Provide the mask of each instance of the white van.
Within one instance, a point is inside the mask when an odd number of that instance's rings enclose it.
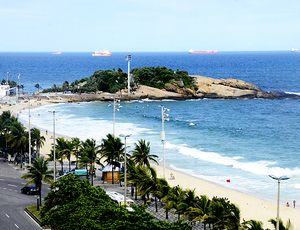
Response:
[[[113,191],[106,191],[107,195],[109,195],[110,199],[117,203],[119,206],[123,206],[124,204],[124,195],[121,194],[117,192]],[[126,204],[126,209],[130,211],[134,211],[134,209],[129,205],[134,204],[134,201],[131,199],[127,197],[126,196],[126,200],[127,206]]]

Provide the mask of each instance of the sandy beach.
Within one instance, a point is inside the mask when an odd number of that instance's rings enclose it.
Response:
[[[235,190],[220,186],[216,184],[191,176],[166,168],[166,178],[171,186],[179,185],[185,189],[195,189],[196,194],[199,196],[204,194],[211,198],[214,196],[222,197],[226,197],[240,208],[241,214],[241,221],[253,219],[263,222],[263,227],[273,229],[273,226],[267,221],[272,218],[276,219],[277,212],[277,204],[245,194]],[[299,206],[298,204],[294,210],[291,203],[289,208],[284,205],[280,205],[280,217],[283,221],[284,224],[290,219],[294,229],[300,229],[300,218],[299,220],[300,212]],[[11,105],[1,105],[0,112],[9,110],[16,116],[29,107],[28,101],[21,100],[19,103]],[[50,153],[50,150],[53,142],[51,130],[48,130],[48,134],[44,131],[41,130],[41,135],[45,136],[46,140],[45,144],[41,149],[41,154],[45,156]],[[31,108],[38,106],[42,106],[51,103],[51,101],[46,99],[37,100],[37,99],[30,100]],[[157,170],[158,177],[163,177],[163,170],[162,166],[153,165]],[[171,172],[175,176],[174,180],[170,178]],[[274,201],[277,196],[277,191],[274,191]]]

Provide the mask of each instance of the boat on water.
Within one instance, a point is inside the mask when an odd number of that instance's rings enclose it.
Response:
[[[93,56],[111,56],[111,53],[109,51],[105,50],[106,51],[94,51],[96,52],[91,55]]]
[[[193,54],[206,53],[218,53],[218,50],[214,50],[202,51],[194,51],[192,48],[191,50],[190,48],[189,53]]]
[[[300,50],[297,48],[292,48],[292,50],[290,51],[295,52],[300,52]]]
[[[56,52],[51,54],[58,55],[62,54],[62,52],[61,52]]]

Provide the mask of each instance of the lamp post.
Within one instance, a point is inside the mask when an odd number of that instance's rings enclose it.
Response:
[[[166,113],[166,111],[170,111],[171,110],[166,108],[163,106],[159,106],[161,107],[162,119],[162,124],[161,139],[163,146],[163,178],[166,179],[165,174],[165,136],[164,125],[164,121],[169,121],[169,118],[166,118],[170,115]]]
[[[123,137],[124,137],[125,141],[124,157],[124,205],[127,206],[126,200],[127,192],[127,163],[126,148],[126,139],[131,136],[131,134],[127,135],[121,134],[118,136]]]
[[[17,102],[19,102],[20,88],[20,73],[18,76],[19,85],[18,90]]]
[[[132,59],[131,55],[127,55],[129,56],[126,56],[125,60],[128,61],[128,96],[130,93],[130,62]]]
[[[115,98],[113,98],[114,102],[113,103],[113,135],[115,138],[115,112],[120,110],[118,109],[122,107],[123,106],[120,106],[119,102],[121,101]]]
[[[29,111],[28,109],[29,113],[29,124],[28,122],[29,126],[29,165],[31,165],[31,128],[30,117],[31,117],[30,113],[30,109],[31,105],[30,98],[29,99]]]
[[[276,226],[276,230],[279,230],[279,208],[280,192],[280,181],[282,180],[286,180],[290,179],[289,177],[285,176],[277,177],[273,175],[269,175],[269,177],[271,177],[273,179],[278,181],[278,188],[277,203],[277,217]]]
[[[55,183],[56,179],[56,160],[55,145],[55,140],[56,142],[55,137],[55,113],[59,111],[50,111],[48,112],[53,113],[53,153],[54,169],[54,180],[53,180]]]

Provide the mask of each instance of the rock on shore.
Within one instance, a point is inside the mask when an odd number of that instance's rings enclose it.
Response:
[[[176,100],[199,99],[205,98],[218,99],[251,99],[255,98],[268,99],[300,99],[300,95],[290,94],[280,91],[272,91],[270,92],[264,91],[257,86],[241,80],[233,79],[215,79],[203,76],[193,75],[192,77],[197,88],[197,90],[193,90],[188,88],[184,88],[183,83],[179,81],[172,84],[166,84],[165,89],[159,89],[147,86],[140,85],[128,95],[126,91],[118,94],[112,94],[100,92],[92,94],[60,94],[59,99],[52,97],[50,98],[57,100],[60,102],[66,101],[71,102],[105,100],[112,100],[113,96],[123,100],[133,100],[150,99],[154,100],[171,99]]]

